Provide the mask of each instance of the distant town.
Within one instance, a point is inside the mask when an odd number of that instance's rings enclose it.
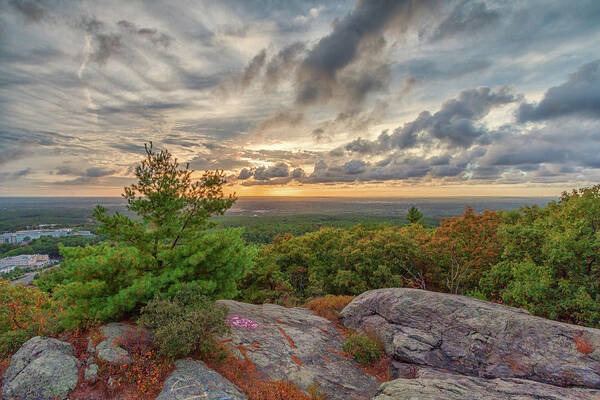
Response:
[[[48,255],[44,255],[38,254],[28,255],[24,254],[0,259],[0,273],[4,273],[9,272],[18,267],[23,267],[27,268],[38,269],[42,268],[51,264],[52,262]]]
[[[51,229],[46,225],[39,225],[36,229],[26,230],[21,230],[13,232],[7,232],[0,234],[0,244],[8,244],[21,246],[25,246],[35,240],[45,236],[52,237],[81,236],[92,237],[96,235],[86,230],[75,231],[70,228]],[[18,255],[0,258],[0,275],[7,274],[16,269],[20,271],[32,271],[44,268],[57,263],[59,260],[52,260],[48,254],[22,254]]]
[[[39,228],[41,229],[29,230],[22,230],[14,232],[7,232],[0,235],[0,244],[6,243],[7,244],[19,244],[39,238],[43,236],[60,237],[73,235],[86,236],[94,236],[94,234],[89,231],[74,231],[70,228],[56,229],[47,229]]]

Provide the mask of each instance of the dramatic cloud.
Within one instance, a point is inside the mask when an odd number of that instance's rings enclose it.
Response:
[[[570,75],[568,80],[561,85],[550,88],[545,94],[542,100],[537,104],[525,103],[520,106],[518,110],[518,118],[520,122],[545,120],[575,114],[588,117],[596,118],[600,118],[600,59],[580,67],[576,72]]]
[[[433,114],[428,111],[422,111],[416,119],[397,128],[390,135],[386,130],[374,141],[369,141],[359,138],[347,144],[344,149],[350,152],[365,154],[374,154],[396,149],[409,149],[422,142],[437,140],[452,147],[469,147],[479,138],[489,133],[486,127],[476,123],[482,119],[495,107],[515,102],[518,98],[506,86],[495,90],[483,87],[462,91],[457,98],[446,101],[442,106],[440,110]]]
[[[501,0],[332,0],[320,3],[301,1],[224,0],[220,2],[157,1],[128,3],[126,7],[119,1],[6,0],[0,4],[0,195],[76,193],[118,193],[118,188],[131,181],[134,166],[143,155],[143,142],[152,141],[157,148],[167,148],[195,170],[224,169],[233,190],[251,194],[288,184],[300,193],[306,188],[353,188],[363,185],[416,186],[499,184],[544,184],[563,188],[600,180],[600,61],[597,54],[600,1],[584,0],[571,4],[558,0],[508,2]]]
[[[296,102],[304,105],[327,100],[331,97],[337,84],[338,73],[360,58],[380,51],[384,42],[382,34],[387,27],[394,23],[402,26],[410,23],[413,18],[430,5],[431,1],[410,1],[385,0],[381,1],[359,1],[353,11],[335,24],[332,32],[320,40],[301,64],[298,74],[298,89],[296,97]],[[387,78],[384,70],[372,76],[368,70],[365,76],[359,77],[355,83],[354,94],[363,97],[371,90],[375,90],[381,87],[381,81]]]

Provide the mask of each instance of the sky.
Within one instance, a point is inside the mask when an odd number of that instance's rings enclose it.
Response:
[[[282,196],[422,197],[455,196],[555,196],[566,190],[600,182],[600,0],[529,0],[525,2],[502,0],[286,0],[142,0],[0,0],[0,196],[119,196],[123,187],[133,182],[135,165],[142,159],[146,142],[152,141],[156,148],[168,150],[194,170],[224,169],[229,190],[241,195]]]

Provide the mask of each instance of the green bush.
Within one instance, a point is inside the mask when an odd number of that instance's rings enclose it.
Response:
[[[427,282],[431,281],[436,271],[436,267],[430,267],[417,237],[421,234],[426,235],[424,227],[415,224],[409,227],[373,226],[358,225],[350,229],[326,228],[298,237],[287,235],[277,237],[272,244],[262,247],[259,251],[254,267],[250,269],[241,282],[242,298],[254,302],[302,303],[310,298],[323,296],[327,294],[340,295],[358,295],[368,290],[387,287],[411,286],[422,287]]]
[[[228,333],[229,329],[225,322],[227,311],[224,307],[216,307],[213,301],[202,295],[197,284],[182,284],[172,290],[170,295],[160,295],[146,305],[142,310],[138,323],[154,334],[154,342],[160,355],[173,359],[183,357],[193,352],[198,352],[204,358],[211,358],[220,354],[216,337]]]
[[[551,203],[545,207],[525,207],[513,215],[510,222],[503,225],[500,232],[503,242],[502,260],[484,273],[480,280],[480,291],[490,300],[501,301],[506,304],[524,308],[539,316],[587,326],[600,327],[600,185],[563,194],[560,201]]]
[[[362,333],[358,334],[353,334],[348,337],[343,345],[343,350],[354,358],[360,365],[365,366],[371,365],[382,358],[384,355],[384,351],[382,343],[372,335]]]

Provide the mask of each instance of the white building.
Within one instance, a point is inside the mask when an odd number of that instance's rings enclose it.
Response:
[[[43,236],[59,237],[76,235],[83,236],[96,236],[89,231],[74,231],[69,228],[61,229],[54,230],[48,229],[28,230],[24,230],[0,234],[0,244],[3,243],[18,244],[28,239],[30,240],[37,239]]]
[[[35,255],[21,255],[10,257],[0,259],[0,272],[7,272],[17,267],[23,267],[40,268],[50,264],[51,262],[48,255],[33,254]]]

